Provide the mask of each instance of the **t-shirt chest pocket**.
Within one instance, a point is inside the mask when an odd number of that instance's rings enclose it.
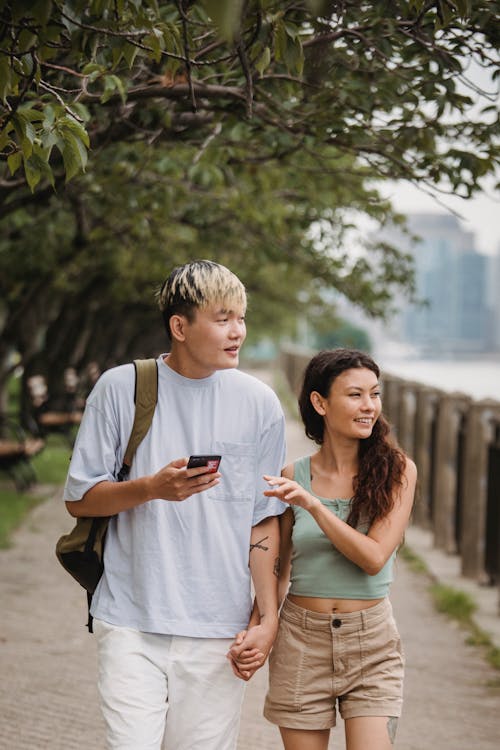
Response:
[[[214,442],[214,452],[221,455],[221,461],[219,469],[221,476],[219,485],[211,491],[215,500],[227,502],[249,502],[253,500],[257,479],[255,475],[256,469],[256,449],[254,444],[246,443]]]

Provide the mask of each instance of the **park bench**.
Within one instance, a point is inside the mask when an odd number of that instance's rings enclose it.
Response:
[[[82,417],[83,405],[76,392],[76,382],[65,375],[65,393],[57,399],[52,399],[48,394],[45,378],[39,374],[29,378],[28,387],[32,408],[32,418],[35,424],[33,429],[43,438],[54,433],[62,435],[72,448],[74,437],[74,426],[79,425]]]
[[[43,449],[45,442],[42,438],[29,436],[24,431],[18,423],[11,417],[0,417],[0,471],[6,473],[13,481],[18,491],[24,491],[37,481],[36,473],[31,461],[33,457]]]

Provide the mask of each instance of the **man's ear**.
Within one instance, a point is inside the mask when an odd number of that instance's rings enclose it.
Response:
[[[170,317],[169,323],[172,341],[182,342],[185,341],[185,329],[187,322],[187,320],[185,316],[179,314],[175,314]]]
[[[312,391],[310,395],[310,401],[312,405],[315,410],[319,415],[324,416],[326,412],[324,404],[325,400],[323,396],[317,391]]]

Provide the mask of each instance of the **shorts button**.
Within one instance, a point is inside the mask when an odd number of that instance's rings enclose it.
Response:
[[[338,628],[341,627],[342,623],[343,622],[339,619],[334,619],[332,623],[332,625],[334,628]]]

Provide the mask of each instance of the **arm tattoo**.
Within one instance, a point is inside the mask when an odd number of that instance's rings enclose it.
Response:
[[[265,541],[270,538],[267,536],[255,543],[251,544],[250,545],[250,551],[251,551],[256,548],[262,549],[262,550],[266,551],[270,548],[264,545],[261,543]]]
[[[391,744],[394,745],[396,733],[398,722],[398,717],[389,717],[387,723],[387,728]]]
[[[280,556],[275,559],[274,565],[273,572],[276,577],[279,578],[280,574],[281,566]]]

